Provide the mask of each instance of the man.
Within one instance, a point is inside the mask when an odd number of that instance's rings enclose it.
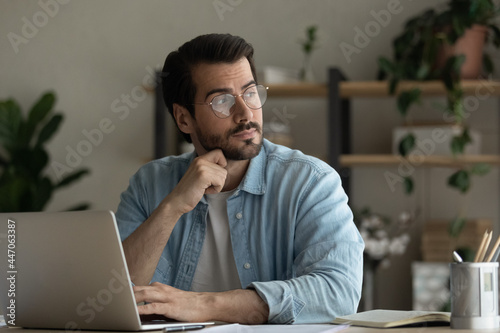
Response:
[[[129,187],[123,194],[116,214],[137,302],[147,302],[139,307],[140,314],[160,314],[183,321],[200,321],[211,320],[254,324],[261,323],[314,323],[329,322],[337,316],[355,312],[360,298],[363,243],[357,230],[337,173],[324,162],[265,140],[262,135],[262,106],[267,96],[266,88],[257,84],[253,59],[253,48],[241,38],[229,35],[212,34],[200,36],[185,44],[167,57],[163,70],[163,90],[165,102],[179,129],[195,149],[194,153],[168,157],[146,164],[131,178]]]

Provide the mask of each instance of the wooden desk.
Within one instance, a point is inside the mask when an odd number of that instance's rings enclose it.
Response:
[[[324,324],[320,325],[258,325],[254,326],[240,325],[230,325],[210,326],[202,330],[192,331],[193,333],[198,332],[209,332],[218,333],[241,332],[250,333],[254,332],[263,333],[267,331],[265,328],[269,328],[269,332],[283,333],[287,332],[296,333],[301,332],[305,333],[310,332],[323,332],[327,333],[330,329],[334,329],[337,325],[327,325]],[[352,326],[337,332],[348,333],[379,333],[383,332],[400,333],[476,333],[480,332],[489,333],[500,333],[500,329],[480,330],[451,330],[449,326],[428,327],[395,328],[383,329],[359,327]],[[42,330],[15,328],[1,328],[0,332],[5,333],[60,333],[65,331],[57,330]],[[95,333],[110,333],[110,331],[87,331]],[[147,331],[151,333],[162,333],[162,331]],[[122,333],[120,332],[113,332],[116,333]],[[131,332],[122,332],[125,333]]]

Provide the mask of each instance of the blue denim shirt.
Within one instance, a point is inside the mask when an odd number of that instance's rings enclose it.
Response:
[[[337,316],[355,313],[361,295],[363,242],[358,232],[338,175],[329,165],[317,159],[264,140],[264,144],[259,155],[252,159],[246,174],[235,192],[227,201],[227,208],[233,252],[241,284],[245,288],[253,288],[269,306],[269,323],[318,323],[329,322]],[[123,241],[144,221],[148,218],[163,199],[177,184],[195,157],[194,152],[185,155],[167,157],[147,163],[131,178],[129,187],[121,196],[121,201],[116,214],[118,226]],[[153,280],[184,290],[190,290],[191,285],[204,240],[208,206],[204,197],[192,211],[183,215],[175,226],[154,273]]]

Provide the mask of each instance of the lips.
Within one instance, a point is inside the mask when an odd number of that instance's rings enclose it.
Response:
[[[251,129],[242,131],[234,134],[233,137],[244,140],[254,138],[257,131],[253,128]]]
[[[228,138],[231,137],[244,140],[246,139],[250,139],[255,137],[256,133],[261,133],[261,128],[259,124],[255,122],[249,122],[251,123],[241,124],[228,133]]]

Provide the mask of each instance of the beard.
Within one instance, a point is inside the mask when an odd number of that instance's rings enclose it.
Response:
[[[262,129],[258,123],[254,122],[250,122],[245,124],[240,124],[234,128],[229,130],[224,135],[209,134],[202,133],[199,127],[196,128],[196,133],[202,147],[207,151],[211,151],[215,149],[221,149],[226,159],[231,160],[246,160],[251,159],[259,154],[260,151],[263,144]],[[243,141],[244,145],[243,147],[239,147],[231,146],[229,143],[231,136],[245,130],[253,129],[254,127],[260,135],[260,138],[253,138]],[[254,142],[254,140],[258,140],[260,142]]]

